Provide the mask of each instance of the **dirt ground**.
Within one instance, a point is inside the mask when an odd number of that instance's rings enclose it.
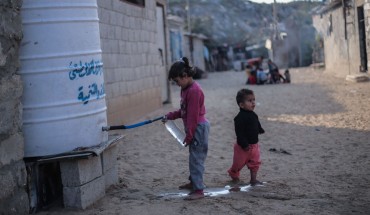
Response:
[[[204,90],[206,101],[207,117],[211,124],[208,156],[206,161],[205,184],[210,195],[203,199],[194,201],[184,201],[183,196],[187,193],[176,188],[187,181],[188,173],[188,149],[180,147],[160,121],[134,129],[118,131],[126,136],[124,141],[119,146],[118,165],[119,183],[108,190],[105,197],[84,211],[64,209],[43,212],[39,214],[192,214],[251,214],[255,215],[290,214],[323,214],[327,215],[342,214],[370,214],[370,82],[362,83],[354,83],[326,75],[323,71],[310,68],[291,69],[292,83],[286,84],[255,86],[246,86],[244,72],[226,72],[210,73],[207,78],[198,81]],[[233,145],[235,138],[233,119],[239,110],[235,101],[236,91],[246,87],[255,91],[257,105],[255,110],[266,133],[260,136],[262,164],[258,177],[261,181],[265,182],[263,186],[248,188],[249,174],[247,168],[243,169],[241,178],[246,189],[236,192],[229,192],[225,186],[230,185],[230,179],[226,172],[232,161]],[[147,119],[162,115],[179,107],[179,87],[172,85],[172,103],[153,113],[142,118]],[[176,124],[182,125],[179,119]]]

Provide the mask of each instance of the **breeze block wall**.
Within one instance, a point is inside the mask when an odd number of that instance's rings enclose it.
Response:
[[[120,0],[98,0],[98,11],[100,23],[100,29],[102,52],[102,57],[104,65],[104,76],[106,93],[108,125],[131,123],[146,114],[156,110],[162,106],[161,95],[160,76],[162,67],[156,39],[156,1],[151,1],[147,0],[144,7],[136,5]]]
[[[358,22],[356,13],[352,8],[346,16],[346,20],[347,24],[344,23],[343,13],[343,9],[340,5],[329,10],[324,13],[315,15],[313,17],[313,24],[317,31],[320,33],[324,40],[325,66],[325,71],[337,77],[344,78],[348,75],[359,74],[360,72],[359,67],[361,62],[359,44]],[[347,40],[345,37],[345,31],[347,31]],[[331,21],[331,27],[329,26]]]

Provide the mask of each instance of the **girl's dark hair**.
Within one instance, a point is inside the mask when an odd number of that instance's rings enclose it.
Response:
[[[254,92],[252,90],[248,89],[244,88],[246,89],[242,89],[237,92],[236,101],[238,105],[241,103],[243,103],[248,95],[254,95]]]
[[[170,68],[168,76],[168,80],[175,79],[173,78],[179,77],[183,77],[187,76],[189,77],[193,77],[195,74],[196,73],[194,68],[190,66],[188,58],[184,57],[181,58],[181,59],[172,64],[171,68]]]

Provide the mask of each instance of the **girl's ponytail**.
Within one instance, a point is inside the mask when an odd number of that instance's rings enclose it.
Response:
[[[194,76],[196,72],[194,68],[195,67],[191,67],[189,61],[190,60],[186,57],[184,57],[180,58],[184,61],[185,65],[185,70],[184,72],[188,75],[186,76],[192,77]]]
[[[184,62],[185,66],[189,68],[190,66],[189,61],[187,57],[183,57],[180,59]]]
[[[173,79],[177,77],[186,77],[184,76],[192,77],[194,76],[196,72],[194,68],[190,66],[189,59],[186,57],[182,57],[181,59],[177,61],[171,66],[168,77],[169,80]]]

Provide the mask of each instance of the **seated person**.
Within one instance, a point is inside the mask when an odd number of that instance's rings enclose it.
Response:
[[[267,75],[263,69],[262,68],[258,68],[257,73],[257,84],[262,85],[266,83],[268,79]]]
[[[286,69],[284,73],[285,79],[284,83],[290,83],[291,81],[290,74],[288,69]]]
[[[246,85],[247,84],[253,85],[257,83],[256,72],[257,71],[251,70],[250,75],[248,77]]]
[[[285,83],[286,81],[283,75],[280,74],[278,70],[275,74],[275,79],[276,83]]]
[[[247,77],[246,84],[248,84],[248,78],[249,78],[251,74],[252,68],[250,65],[247,65],[245,68],[246,75]]]

